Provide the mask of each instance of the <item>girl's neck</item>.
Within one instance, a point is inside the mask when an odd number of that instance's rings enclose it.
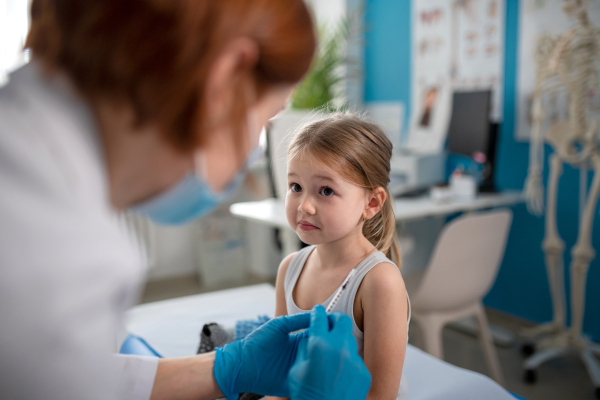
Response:
[[[359,229],[354,230],[347,235],[337,240],[330,242],[317,245],[315,254],[319,262],[320,268],[324,269],[337,268],[353,268],[368,255],[377,250],[362,234],[362,223]]]

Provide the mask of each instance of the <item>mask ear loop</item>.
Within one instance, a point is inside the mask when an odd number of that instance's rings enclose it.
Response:
[[[201,180],[208,182],[208,167],[207,158],[205,152],[201,149],[194,152],[194,172],[197,177]]]
[[[249,111],[247,118],[247,124],[249,145],[251,149],[249,154],[245,157],[247,158],[252,155],[253,149],[258,146],[258,143],[260,139],[260,134],[262,130],[259,124],[257,111]],[[195,151],[193,156],[194,160],[194,174],[201,180],[208,183],[208,163],[205,151],[201,149]],[[255,160],[246,160],[245,163],[249,163]],[[242,168],[247,168],[249,165],[242,165]],[[257,132],[256,135],[252,133]],[[253,140],[255,135],[257,137]]]
[[[262,127],[260,125],[257,111],[248,111],[247,121],[248,137],[251,152],[258,144],[260,140],[260,135],[262,131]]]

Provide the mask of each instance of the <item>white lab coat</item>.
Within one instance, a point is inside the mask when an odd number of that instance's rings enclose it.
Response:
[[[125,310],[135,303],[144,272],[137,252],[117,223],[109,204],[106,171],[99,138],[90,110],[60,78],[42,78],[39,66],[32,62],[11,75],[9,83],[0,89],[0,399],[80,400],[85,399],[148,399],[157,369],[157,359],[138,357],[116,356],[116,336]]]

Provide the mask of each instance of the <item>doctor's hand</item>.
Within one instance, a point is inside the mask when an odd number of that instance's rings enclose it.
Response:
[[[356,341],[352,334],[352,322],[348,316],[340,313],[334,313],[328,316],[322,306],[315,306],[311,313],[311,322],[307,340],[303,340],[299,350],[297,360],[289,373],[290,394],[291,400],[330,400],[365,399],[371,384],[371,376],[358,354]]]
[[[244,339],[228,344],[223,348],[216,349],[216,357],[214,367],[214,377],[223,395],[230,400],[237,400],[240,393],[246,392],[283,397],[289,397],[288,374],[297,357],[297,351],[301,342],[307,342],[308,333],[290,334],[292,332],[309,327],[311,315],[306,313],[292,316],[285,316],[273,319],[259,328]]]

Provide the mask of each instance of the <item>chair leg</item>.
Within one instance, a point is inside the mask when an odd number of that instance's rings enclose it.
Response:
[[[477,307],[476,317],[479,325],[479,337],[490,372],[493,379],[502,386],[505,386],[504,380],[491,334],[490,335],[489,325],[482,305],[480,303]]]
[[[434,316],[424,316],[419,319],[419,326],[421,327],[422,335],[424,338],[424,350],[428,353],[439,359],[444,359],[442,340],[442,335],[441,337],[442,329],[444,324],[439,319]]]

